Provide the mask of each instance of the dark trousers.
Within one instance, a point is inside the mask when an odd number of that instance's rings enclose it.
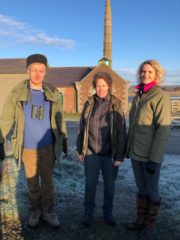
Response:
[[[138,189],[138,193],[141,195],[143,195],[148,196],[151,201],[154,202],[160,202],[159,185],[159,180],[160,174],[161,164],[157,164],[155,173],[153,174],[151,174],[146,171],[147,163],[148,162],[143,162],[135,160],[132,159],[131,161],[134,174],[136,183]]]
[[[84,201],[85,211],[87,213],[92,213],[95,207],[96,187],[98,183],[99,175],[101,169],[104,185],[104,195],[103,210],[104,214],[112,212],[113,206],[114,192],[115,184],[115,180],[117,175],[118,169],[118,167],[114,167],[111,158],[111,156],[89,155],[85,157],[85,197]]]
[[[48,146],[37,150],[33,149],[23,149],[23,157],[22,155],[25,170],[29,193],[29,197],[32,208],[34,209],[38,207],[45,211],[49,209],[53,204],[53,184],[52,177],[55,160],[54,152],[53,149],[53,145],[48,145]]]

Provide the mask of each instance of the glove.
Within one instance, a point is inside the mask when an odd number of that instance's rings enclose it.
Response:
[[[0,144],[0,159],[3,160],[4,160],[5,156],[4,149],[4,144]]]
[[[67,138],[63,138],[62,144],[63,146],[62,145],[63,149],[64,155],[66,158],[68,155],[68,142]]]
[[[148,173],[153,174],[156,172],[156,169],[158,165],[159,164],[151,161],[148,161],[147,163],[146,170]]]

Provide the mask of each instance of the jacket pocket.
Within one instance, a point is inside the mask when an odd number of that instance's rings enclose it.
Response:
[[[148,158],[150,153],[152,140],[152,134],[148,134],[144,132],[145,133],[137,133],[135,134],[134,145],[134,152],[137,156],[144,157]]]

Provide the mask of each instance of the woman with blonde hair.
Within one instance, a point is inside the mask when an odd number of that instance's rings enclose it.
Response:
[[[155,60],[147,60],[140,65],[137,73],[139,83],[136,87],[137,93],[133,100],[133,101],[129,116],[129,127],[127,145],[127,157],[131,159],[132,166],[135,178],[137,189],[137,197],[136,201],[137,213],[137,219],[133,222],[126,224],[129,229],[138,230],[142,230],[139,240],[150,240],[154,239],[156,230],[156,221],[161,202],[161,198],[159,192],[159,181],[161,165],[163,161],[163,156],[170,131],[171,116],[170,113],[170,102],[169,97],[160,87],[163,81],[164,71],[160,64]]]

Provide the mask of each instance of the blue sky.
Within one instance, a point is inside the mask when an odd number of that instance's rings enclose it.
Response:
[[[105,0],[50,0],[52,1],[34,0],[29,1],[21,0],[0,0],[0,58],[24,58],[33,53],[40,53],[45,54],[48,58],[50,66],[95,66],[103,55],[104,12],[105,8]],[[166,71],[165,84],[180,84],[180,0],[111,0],[112,14],[113,62],[113,68],[120,76],[135,83],[137,69],[140,63],[147,59],[156,59],[162,64]]]

